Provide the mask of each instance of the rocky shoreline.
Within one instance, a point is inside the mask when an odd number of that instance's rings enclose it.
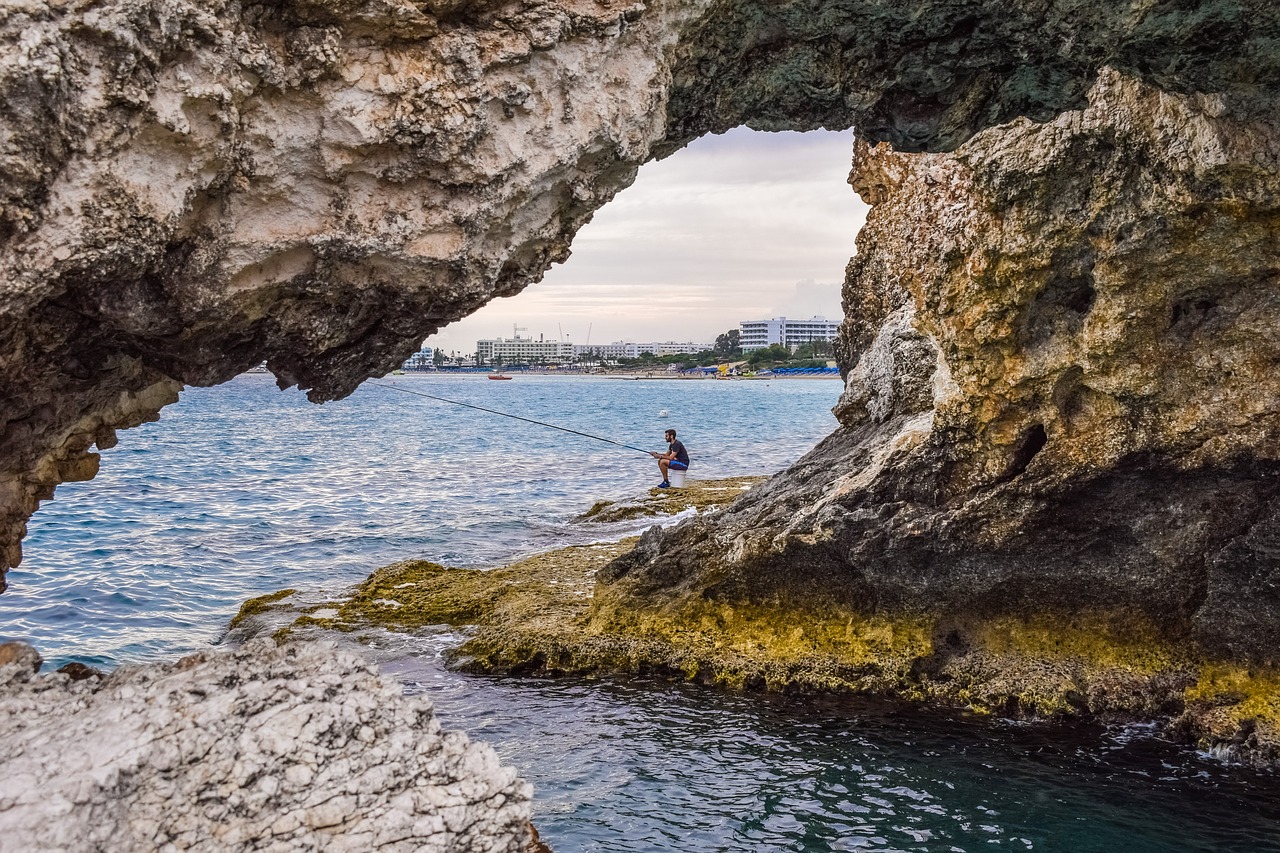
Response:
[[[1163,638],[1155,627],[1135,620],[1127,631],[1117,631],[1110,619],[999,616],[961,630],[925,613],[876,614],[803,596],[755,602],[703,600],[668,609],[636,611],[610,592],[620,566],[660,535],[656,527],[637,540],[562,548],[491,570],[457,569],[422,561],[400,562],[377,571],[348,598],[296,607],[281,593],[247,601],[237,619],[241,630],[272,631],[282,643],[336,630],[358,636],[365,630],[417,631],[441,624],[469,629],[451,655],[452,665],[470,672],[515,675],[658,675],[739,690],[856,694],[966,709],[1007,718],[1048,721],[1154,722],[1168,738],[1229,760],[1263,766],[1280,765],[1280,672],[1195,656]],[[711,513],[746,483],[739,481],[690,481],[687,490],[654,491],[640,500],[620,505],[596,505],[579,520],[616,517],[618,513],[667,515],[691,505]]]
[[[202,652],[168,664],[122,667],[109,674],[38,673],[41,657],[30,647],[14,642],[0,646],[0,839],[4,850],[94,850],[465,851],[545,853],[530,822],[531,786],[502,764],[490,746],[470,742],[464,733],[442,731],[426,697],[405,697],[402,687],[358,656],[328,643],[276,643],[259,639],[228,652]]]

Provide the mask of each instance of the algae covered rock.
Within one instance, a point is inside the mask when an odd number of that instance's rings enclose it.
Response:
[[[1172,737],[1234,760],[1270,765],[1280,753],[1280,671],[1204,656],[1191,644],[1169,639],[1163,626],[1135,613],[1120,621],[1109,611],[942,614],[874,609],[839,587],[822,587],[796,563],[796,583],[787,591],[776,586],[752,599],[731,585],[681,597],[670,596],[668,587],[710,575],[671,576],[655,596],[618,595],[630,565],[654,560],[668,536],[656,525],[641,537],[551,550],[493,569],[457,569],[423,561],[408,561],[381,568],[344,598],[307,603],[286,591],[246,602],[233,632],[270,632],[283,643],[335,631],[394,661],[420,643],[454,667],[477,673],[532,676],[582,675],[603,676],[657,675],[741,690],[857,694],[950,706],[1014,719],[1157,722]],[[748,491],[702,521],[754,511]],[[675,532],[698,529],[702,522],[685,521]],[[387,644],[386,630],[409,636]]]

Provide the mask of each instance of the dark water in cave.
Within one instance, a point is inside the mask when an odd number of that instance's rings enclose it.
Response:
[[[445,671],[438,660],[450,636],[428,631],[422,636],[387,635],[378,655],[408,690],[432,696],[443,722],[490,743],[535,786],[536,823],[556,851],[837,851],[850,850],[1227,851],[1280,850],[1280,787],[1275,776],[1227,766],[1164,742],[1147,729],[1059,728],[916,710],[861,701],[745,696],[668,683],[478,678]],[[345,588],[387,562],[415,556],[458,565],[495,565],[532,551],[633,533],[627,524],[602,529],[570,522],[596,499],[633,496],[657,481],[653,461],[605,444],[369,386],[349,399],[319,407],[275,389],[269,376],[245,376],[216,389],[193,389],[157,423],[124,433],[94,483],[65,485],[32,521],[24,565],[10,573],[11,591],[0,597],[0,639],[28,638],[56,665],[71,659],[102,665],[170,658],[217,641],[243,599],[288,586],[316,592]],[[475,377],[407,377],[394,380],[404,387],[513,412],[645,447],[660,447],[662,429],[675,426],[693,454],[695,477],[769,472],[792,462],[832,428],[839,382],[682,382],[526,377],[500,384]]]

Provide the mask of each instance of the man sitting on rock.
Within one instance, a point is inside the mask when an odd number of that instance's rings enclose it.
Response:
[[[689,462],[689,457],[685,446],[676,439],[676,429],[667,429],[664,436],[669,444],[669,450],[663,454],[650,450],[650,455],[657,459],[663,479],[657,488],[669,488],[668,469],[680,471],[688,470]]]

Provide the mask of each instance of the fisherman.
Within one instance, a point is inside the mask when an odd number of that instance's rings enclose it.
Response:
[[[680,471],[688,470],[689,458],[686,448],[676,437],[676,429],[667,429],[664,434],[669,446],[667,453],[659,453],[655,451],[650,451],[650,455],[657,460],[663,479],[657,488],[669,488],[668,469]]]

